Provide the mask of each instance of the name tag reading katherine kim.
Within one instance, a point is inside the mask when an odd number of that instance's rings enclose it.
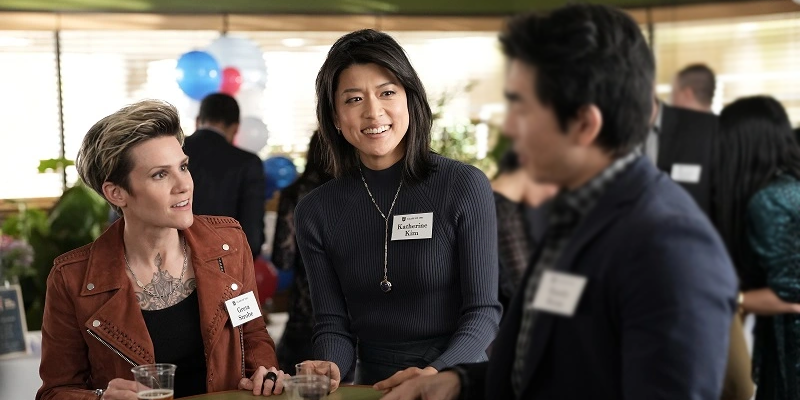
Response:
[[[397,215],[393,217],[392,234],[391,241],[402,240],[427,239],[432,238],[433,212],[425,213],[401,215]]]
[[[226,301],[225,304],[227,308],[233,327],[236,327],[250,321],[262,316],[261,312],[253,292],[251,291]]]

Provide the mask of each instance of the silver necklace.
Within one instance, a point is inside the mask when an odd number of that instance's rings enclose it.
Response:
[[[158,298],[162,300],[172,295],[178,286],[180,286],[187,268],[188,261],[187,254],[185,237],[181,235],[181,240],[182,244],[184,261],[181,274],[177,283],[173,284],[170,292],[163,295],[159,295],[154,292],[145,285],[138,279],[133,271],[130,266],[126,255],[123,251],[123,255],[127,269],[129,270],[134,279],[136,283],[143,291],[152,296]],[[161,269],[159,266],[159,272]]]
[[[359,163],[359,170],[362,181],[372,202],[385,222],[384,259],[384,272],[383,279],[380,283],[380,288],[385,293],[392,291],[392,285],[388,278],[388,234],[389,220],[388,218],[391,214],[403,183],[402,178],[395,194],[387,215],[385,215],[377,204],[367,184]]]

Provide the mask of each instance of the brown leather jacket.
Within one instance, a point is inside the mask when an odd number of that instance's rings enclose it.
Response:
[[[57,258],[47,282],[46,302],[42,328],[42,356],[40,374],[43,383],[35,399],[97,399],[93,389],[104,389],[113,378],[134,379],[130,370],[134,365],[155,363],[153,345],[124,267],[123,250],[124,218],[117,221],[93,243],[67,253]],[[258,299],[251,252],[237,220],[225,217],[195,216],[193,225],[183,232],[190,248],[199,299],[200,319],[207,366],[207,388],[209,392],[235,390],[244,374],[249,378],[258,366],[277,367],[274,343],[267,332],[264,318],[258,318],[233,329],[223,302],[252,290]]]

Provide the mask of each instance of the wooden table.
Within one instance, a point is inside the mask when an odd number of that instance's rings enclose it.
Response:
[[[327,396],[327,400],[379,400],[383,394],[379,391],[375,390],[370,386],[351,386],[347,385],[341,387],[333,393]],[[256,397],[252,395],[252,392],[246,391],[226,391],[209,394],[187,397],[184,399],[203,400],[252,400],[256,398],[266,400],[285,400],[289,398],[285,394],[267,397],[262,396]]]

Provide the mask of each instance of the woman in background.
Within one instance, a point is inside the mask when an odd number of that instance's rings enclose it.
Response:
[[[740,99],[725,107],[720,116],[720,145],[718,154],[716,194],[717,193],[716,215],[720,230],[739,274],[743,292],[740,298],[742,310],[757,314],[753,363],[753,376],[757,385],[756,400],[787,400],[800,398],[800,285],[800,180],[800,150],[784,108],[773,98],[760,96]]]
[[[512,150],[508,150],[500,160],[498,174],[491,183],[494,194],[497,215],[499,268],[499,300],[506,311],[532,256],[544,234],[547,222],[546,216],[547,208],[543,204],[557,193],[557,186],[535,183],[525,171],[521,169],[517,154]]]
[[[307,274],[302,258],[298,252],[295,234],[294,212],[299,201],[312,191],[332,178],[325,170],[318,131],[315,131],[310,140],[306,158],[305,170],[296,181],[281,191],[278,208],[278,214],[273,245],[272,262],[278,269],[295,271],[289,292],[290,296],[288,313],[289,317],[282,337],[277,347],[277,355],[279,364],[289,369],[298,363],[313,358],[312,339],[314,320]]]

